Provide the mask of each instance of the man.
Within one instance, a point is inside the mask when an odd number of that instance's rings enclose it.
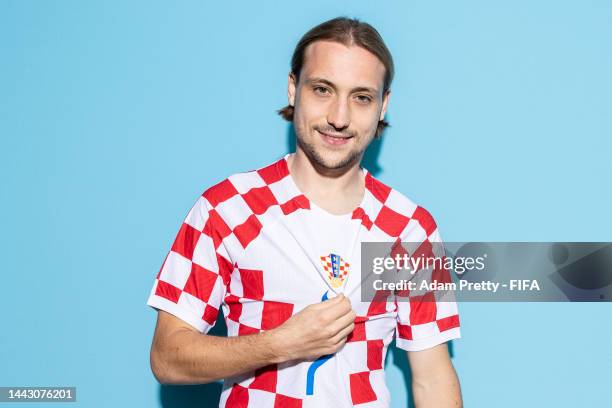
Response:
[[[249,172],[235,174],[205,191],[189,213],[157,277],[147,304],[159,310],[151,354],[152,370],[161,384],[193,384],[225,379],[220,407],[387,407],[391,399],[384,380],[384,363],[387,347],[397,332],[396,346],[407,350],[412,372],[414,400],[418,408],[462,406],[459,385],[445,342],[460,336],[456,303],[435,303],[416,298],[409,301],[390,298],[383,302],[363,302],[360,298],[360,242],[440,241],[437,227],[428,212],[376,179],[360,165],[366,147],[384,129],[393,71],[392,57],[375,28],[354,19],[335,18],[308,31],[296,47],[288,82],[289,105],[278,113],[294,124],[297,141],[296,151],[265,167]],[[222,307],[229,337],[207,336]]]

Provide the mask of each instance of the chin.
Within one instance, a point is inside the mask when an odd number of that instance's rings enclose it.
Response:
[[[337,170],[347,168],[358,162],[363,152],[359,151],[356,151],[354,146],[350,147],[347,149],[331,149],[325,146],[318,145],[314,143],[306,141],[298,136],[296,141],[299,146],[314,165],[322,169],[329,170]]]
[[[359,159],[361,153],[352,151],[346,152],[332,152],[315,149],[309,151],[304,149],[311,161],[320,167],[329,170],[337,170],[350,167],[356,163]]]

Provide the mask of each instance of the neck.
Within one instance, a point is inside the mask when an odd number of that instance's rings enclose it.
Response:
[[[334,214],[343,214],[353,210],[362,200],[365,187],[365,180],[364,175],[359,166],[360,160],[347,168],[337,169],[323,169],[312,162],[298,146],[295,153],[288,158],[288,165],[290,173],[299,189],[312,201],[320,207]]]

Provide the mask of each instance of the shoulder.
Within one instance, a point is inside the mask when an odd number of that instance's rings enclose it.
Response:
[[[366,188],[375,200],[378,210],[376,218],[384,222],[384,219],[395,220],[395,223],[400,223],[404,227],[399,235],[404,239],[408,237],[410,233],[419,227],[425,232],[426,236],[432,235],[437,229],[437,225],[431,213],[422,206],[418,204],[401,192],[384,183],[368,173],[366,177]]]
[[[265,166],[252,170],[243,172],[235,173],[209,187],[202,193],[202,197],[208,202],[210,209],[214,209],[223,203],[231,206],[234,197],[240,196],[244,199],[246,195],[259,195],[256,193],[264,193],[268,190],[269,186],[281,180],[288,175],[288,171],[285,160],[282,158],[274,162]]]
[[[277,182],[285,178],[283,164],[286,168],[286,162],[283,158],[273,163],[257,169],[233,174],[205,189],[187,215],[185,223],[211,237],[214,242],[216,249],[226,238],[230,240],[237,239],[244,248],[257,236],[263,222],[270,222],[272,216],[266,217],[262,215],[270,208],[279,204],[272,190]]]

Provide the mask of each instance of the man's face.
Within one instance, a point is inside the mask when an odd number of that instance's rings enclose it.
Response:
[[[341,169],[349,167],[360,161],[365,150],[374,137],[378,122],[384,118],[389,96],[382,93],[385,71],[385,67],[377,57],[365,49],[358,46],[346,46],[337,42],[325,41],[316,41],[308,46],[305,51],[305,60],[297,85],[293,76],[289,75],[289,104],[295,107],[293,119],[298,145],[315,165],[323,169]]]

